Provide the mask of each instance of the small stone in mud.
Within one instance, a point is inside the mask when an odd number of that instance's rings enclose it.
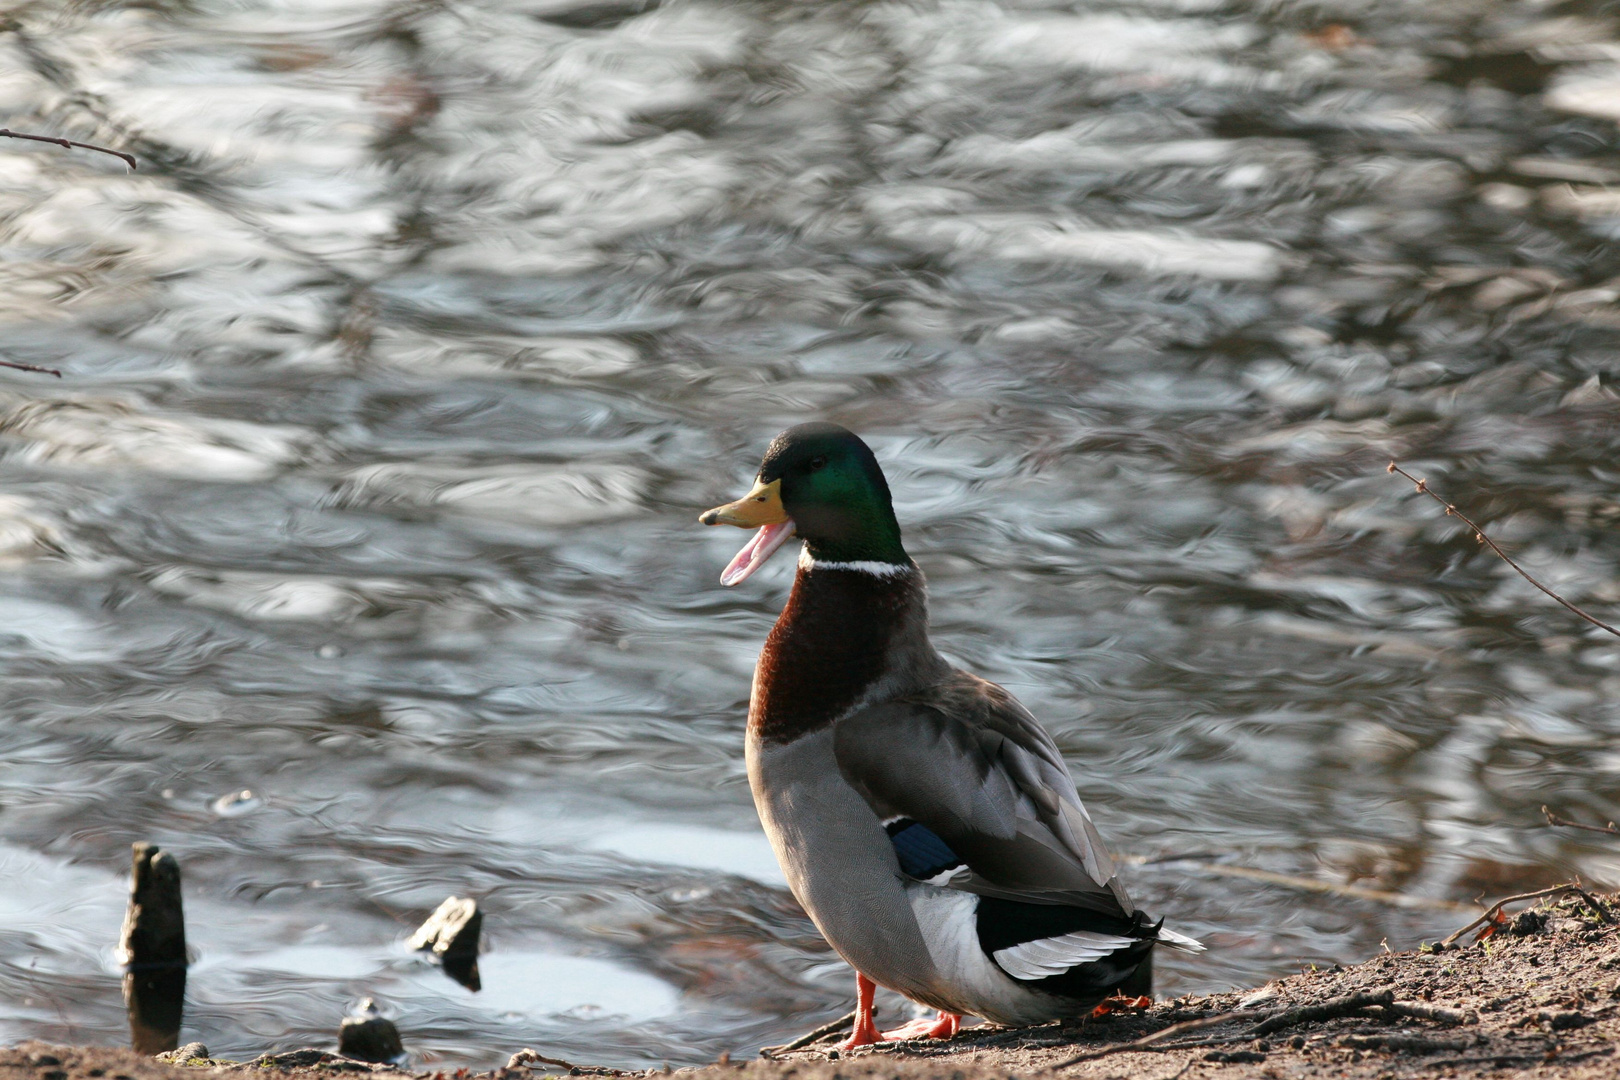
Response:
[[[1532,909],[1528,909],[1519,913],[1511,927],[1511,932],[1514,936],[1523,937],[1539,933],[1546,927],[1547,917],[1545,913]]]
[[[380,1014],[370,998],[362,1002],[359,1015],[344,1018],[340,1025],[339,1040],[339,1053],[347,1057],[369,1062],[392,1063],[404,1056],[402,1040],[395,1024]]]
[[[1596,1018],[1574,1011],[1562,1011],[1550,1012],[1544,1011],[1536,1014],[1535,1021],[1554,1031],[1582,1028],[1597,1022]]]

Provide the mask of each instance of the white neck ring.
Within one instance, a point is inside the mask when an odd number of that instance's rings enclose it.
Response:
[[[810,555],[807,547],[802,547],[798,562],[799,569],[807,571],[830,570],[857,572],[883,578],[897,577],[911,573],[913,568],[908,564],[901,564],[872,560],[844,561],[817,560]]]

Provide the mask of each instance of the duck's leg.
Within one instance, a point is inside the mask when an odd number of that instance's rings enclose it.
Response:
[[[873,1018],[873,1001],[877,985],[863,974],[857,971],[857,1003],[852,1031],[849,1038],[838,1044],[839,1051],[846,1051],[880,1041],[882,1037],[876,1028]]]
[[[882,1039],[886,1041],[899,1041],[924,1038],[953,1038],[960,1029],[961,1015],[940,1010],[935,1019],[921,1018],[910,1022],[899,1028],[882,1033]]]

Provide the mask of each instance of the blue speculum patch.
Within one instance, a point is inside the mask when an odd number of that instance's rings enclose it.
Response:
[[[906,875],[922,880],[928,880],[939,874],[962,865],[962,860],[940,837],[925,826],[908,818],[900,818],[886,825],[902,870]]]

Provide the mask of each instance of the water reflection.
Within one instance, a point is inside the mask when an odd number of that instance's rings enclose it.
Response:
[[[444,972],[454,981],[471,991],[476,992],[482,989],[482,982],[476,953],[453,953],[444,955],[441,962]]]
[[[184,859],[193,950],[184,1033],[229,1056],[322,1042],[356,999],[386,999],[419,1062],[489,1066],[524,1045],[624,1066],[705,1061],[789,1036],[846,1009],[849,978],[788,898],[757,834],[738,749],[751,662],[786,588],[786,563],[731,593],[714,584],[733,544],[691,521],[735,487],[777,429],[822,416],[861,430],[883,459],[909,543],[930,575],[938,641],[965,665],[1006,684],[1055,730],[1103,833],[1130,855],[1132,892],[1213,950],[1157,972],[1164,991],[1221,988],[1436,936],[1453,917],[1207,873],[1183,857],[1453,901],[1567,879],[1620,880],[1612,846],[1542,826],[1542,803],[1585,821],[1619,817],[1620,650],[1567,619],[1381,470],[1397,456],[1488,525],[1537,572],[1612,623],[1620,573],[1616,471],[1617,75],[1613,21],[1595,5],[1104,0],[834,4],[520,1],[252,3],[28,5],[0,33],[8,123],[133,149],[142,171],[50,147],[0,146],[3,358],[64,368],[62,382],[0,370],[0,880],[0,1038],[121,1039],[116,940],[126,844],[151,839]],[[477,896],[490,918],[474,996],[403,942],[448,894]]]
[[[176,1049],[183,1016],[186,975],[185,966],[170,966],[161,968],[128,969],[123,978],[123,989],[131,1034],[130,1045],[140,1053],[152,1055]]]

